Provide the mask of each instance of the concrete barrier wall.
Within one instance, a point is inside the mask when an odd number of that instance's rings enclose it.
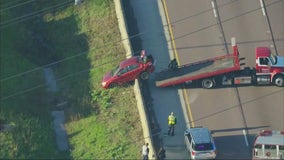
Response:
[[[154,146],[153,148],[152,138],[149,126],[148,119],[145,109],[144,101],[142,95],[140,91],[139,80],[136,80],[135,83],[134,88],[135,96],[137,101],[137,105],[140,117],[143,133],[145,143],[149,143],[149,150],[150,150],[149,154],[149,158],[152,159],[156,159],[156,152]],[[125,20],[124,14],[121,3],[121,0],[114,0],[116,12],[117,17],[120,31],[122,39],[123,44],[126,51],[126,57],[128,58],[132,56],[132,48],[130,43],[126,25]],[[142,153],[142,145],[144,144],[141,144],[141,146],[136,146],[141,148],[141,155]]]
[[[144,138],[146,143],[149,143],[149,150],[150,148],[149,157],[151,159],[156,159],[155,154],[156,156],[156,152],[152,141],[152,137],[151,132],[149,126],[149,120],[146,112],[144,100],[140,91],[140,87],[139,84],[140,84],[139,80],[136,80],[135,82],[134,89],[137,102],[137,106],[139,111],[141,123],[142,125]]]
[[[118,21],[119,28],[121,35],[122,42],[124,46],[126,53],[126,57],[128,58],[132,56],[132,48],[130,43],[128,34],[127,30],[127,26],[125,22],[125,18],[123,10],[121,3],[121,0],[114,0],[115,8]]]

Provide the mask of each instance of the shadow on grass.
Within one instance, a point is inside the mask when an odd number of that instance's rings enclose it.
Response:
[[[68,135],[68,138],[71,138],[81,133],[83,131],[81,130],[79,131],[77,131],[72,133]]]
[[[87,83],[89,77],[88,72],[79,72],[90,69],[90,65],[86,54],[75,58],[75,55],[85,52],[86,53],[89,49],[87,38],[85,34],[80,34],[75,15],[73,15],[57,20],[44,21],[43,15],[39,14],[21,23],[13,24],[19,26],[23,32],[19,33],[18,37],[13,37],[14,41],[13,45],[15,51],[24,58],[14,60],[18,61],[19,67],[28,63],[40,67],[50,65],[47,67],[53,67],[58,70],[58,80],[62,79],[62,85],[70,91],[66,98],[67,100],[78,98],[79,93],[86,91],[79,90],[83,85],[88,87],[86,83],[79,80],[84,78]],[[23,158],[32,159],[37,158],[66,159],[71,157],[69,151],[57,151],[56,146],[55,139],[52,127],[52,121],[49,110],[52,105],[49,101],[50,94],[46,94],[44,88],[40,88],[13,98],[1,101],[0,120],[15,123],[15,129],[4,136],[5,141],[0,144],[1,147],[4,143],[7,149],[0,151],[0,158]],[[12,16],[17,17],[35,12],[37,7],[41,7],[42,3],[49,3],[50,1],[39,1],[32,4],[22,6],[15,10],[10,11]],[[36,75],[30,74],[17,77],[23,82],[28,80],[27,77]],[[22,83],[16,84],[16,86],[8,85],[7,86],[16,88],[21,87]],[[32,88],[35,84],[32,80],[28,86],[23,86]],[[13,26],[16,31],[18,27]],[[24,62],[22,59],[29,60]],[[67,6],[61,6],[62,9]],[[56,96],[61,97],[58,93]],[[69,59],[65,63],[65,59]],[[52,12],[56,12],[54,9]],[[65,76],[71,74],[71,76]],[[86,109],[81,109],[85,111]]]
[[[87,50],[88,48],[87,40],[85,35],[76,35],[78,32],[77,23],[74,16],[71,16],[61,20],[48,22],[48,23],[44,22],[42,18],[37,18],[27,24],[26,23],[27,32],[23,33],[24,35],[22,40],[17,44],[19,53],[24,57],[28,59],[33,63],[39,66],[41,66],[49,64],[53,64],[65,58],[79,53]]]

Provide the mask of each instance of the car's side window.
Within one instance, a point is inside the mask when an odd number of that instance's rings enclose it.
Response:
[[[128,72],[133,70],[139,67],[138,65],[132,65],[128,66]]]
[[[128,67],[121,69],[118,74],[119,75],[121,75],[127,72],[128,69],[126,68]]]

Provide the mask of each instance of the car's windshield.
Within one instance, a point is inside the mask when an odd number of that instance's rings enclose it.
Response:
[[[197,144],[193,145],[193,149],[196,151],[203,151],[212,150],[213,149],[213,145],[210,143],[204,143],[200,144]]]
[[[112,76],[116,75],[119,71],[119,66],[116,66],[111,72],[111,74]]]
[[[271,54],[270,57],[270,58],[272,65],[275,65],[277,62],[277,57],[275,55]]]

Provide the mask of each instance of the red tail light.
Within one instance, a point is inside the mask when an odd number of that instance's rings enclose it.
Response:
[[[191,153],[193,157],[195,154],[195,152],[193,151]]]
[[[272,134],[272,131],[270,130],[263,130],[260,134],[260,136],[267,136]]]

